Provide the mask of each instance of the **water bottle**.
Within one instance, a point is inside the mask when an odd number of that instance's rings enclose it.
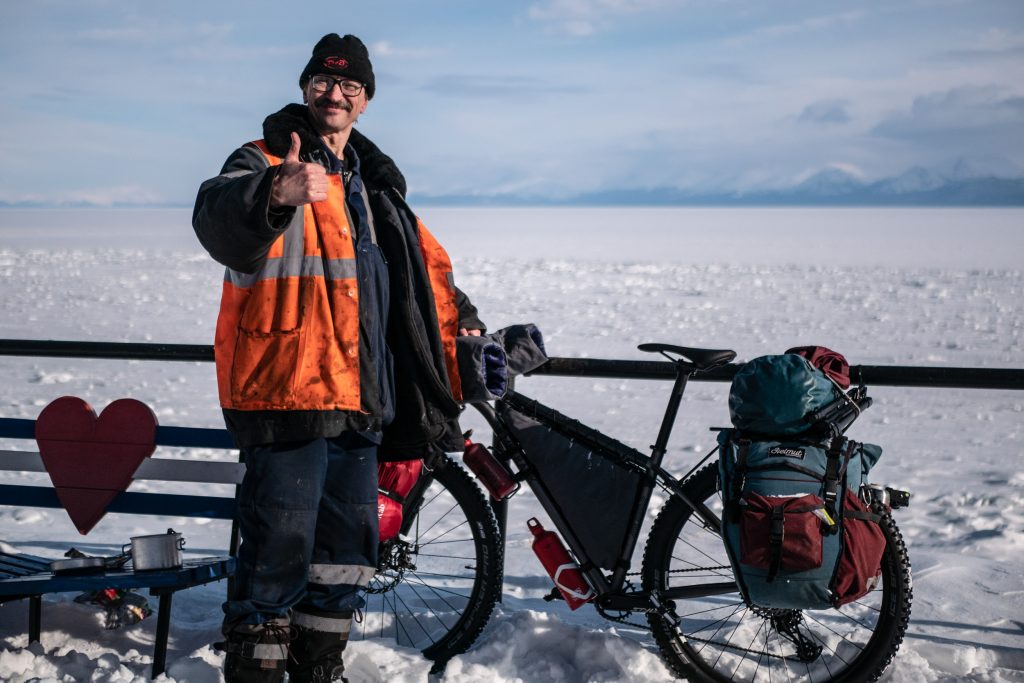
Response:
[[[595,594],[586,581],[578,565],[571,557],[556,533],[545,530],[536,518],[530,518],[527,522],[528,527],[535,537],[532,545],[533,549],[568,605],[573,611],[592,600]]]
[[[485,446],[467,440],[463,460],[468,467],[483,484],[493,498],[498,501],[505,500],[518,490],[519,486],[505,466],[493,456]]]

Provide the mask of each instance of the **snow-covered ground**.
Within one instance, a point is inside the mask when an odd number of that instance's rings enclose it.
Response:
[[[737,350],[741,360],[803,344],[822,344],[843,352],[853,364],[1024,367],[1024,280],[1021,267],[1023,211],[811,210],[430,210],[424,217],[456,257],[456,276],[492,328],[532,321],[543,330],[551,355],[647,359],[634,346],[648,340]],[[914,566],[914,606],[908,635],[886,678],[890,681],[1024,681],[1024,473],[1021,442],[1024,395],[1019,392],[878,387],[871,391],[877,402],[851,430],[852,437],[884,445],[885,453],[872,478],[912,490],[912,506],[897,514]],[[188,211],[136,212],[120,225],[111,216],[128,214],[0,212],[0,338],[211,343],[222,270],[189,242]],[[450,662],[441,682],[659,681],[672,679],[655,653],[586,607],[576,612],[542,600],[550,585],[530,549],[525,520],[539,511],[531,495],[522,491],[512,500],[505,600],[472,650]],[[80,395],[98,409],[129,395],[151,405],[164,425],[221,426],[211,365],[203,364],[0,357],[0,417],[33,417],[58,395]],[[0,681],[142,681],[148,673],[155,618],[119,631],[103,631],[99,612],[65,594],[45,598],[43,643],[27,647],[25,603],[0,605]],[[206,555],[225,551],[227,523],[109,515],[86,537],[79,536],[63,512],[0,507],[0,540],[4,548],[57,557],[72,543],[88,553],[109,554],[129,537],[173,527],[186,535],[189,552]],[[520,381],[518,389],[643,450],[654,438],[668,388],[665,382],[533,377]],[[168,681],[219,681],[221,657],[208,647],[218,634],[223,584],[182,591],[175,603]],[[688,390],[669,454],[669,468],[684,473],[713,443],[707,426],[727,424],[726,384],[693,383]],[[430,665],[415,651],[376,641],[357,641],[348,659],[353,681],[425,681]],[[465,424],[486,431],[472,416]]]

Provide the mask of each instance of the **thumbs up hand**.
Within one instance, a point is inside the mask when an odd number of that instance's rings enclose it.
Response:
[[[300,139],[297,133],[292,132],[290,148],[282,163],[273,183],[270,203],[272,208],[279,208],[283,206],[299,206],[313,202],[326,200],[327,196],[328,181],[325,169],[320,164],[303,162],[299,160]]]

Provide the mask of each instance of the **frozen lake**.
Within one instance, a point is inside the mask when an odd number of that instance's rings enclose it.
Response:
[[[852,364],[1024,367],[1024,209],[448,209],[431,207],[422,216],[455,256],[457,281],[474,299],[491,328],[532,321],[544,332],[551,355],[649,359],[634,348],[646,340],[736,349],[741,360],[812,342],[844,352]],[[914,566],[915,602],[907,637],[886,678],[899,683],[942,681],[1016,682],[1024,681],[1024,476],[1021,465],[1022,392],[877,387],[870,391],[876,402],[849,434],[886,448],[872,479],[911,489],[914,503],[897,515]],[[187,209],[160,210],[0,210],[0,338],[211,343],[223,271],[194,242]],[[444,683],[534,681],[542,672],[559,671],[563,680],[644,683],[670,680],[656,653],[585,608],[575,612],[541,600],[550,587],[530,549],[525,519],[539,511],[531,494],[522,491],[512,500],[505,602],[473,649],[451,662]],[[221,426],[211,365],[0,357],[2,417],[33,417],[58,395],[80,395],[98,408],[129,395],[150,404],[164,425]],[[45,648],[25,648],[23,604],[0,606],[0,680],[89,678],[105,682],[142,680],[154,619],[131,631],[103,633],[96,612],[64,595],[47,597],[48,629]],[[652,442],[669,387],[664,382],[534,377],[521,380],[518,389],[641,449]],[[222,587],[185,591],[177,601],[168,681],[218,681],[219,656],[207,647],[217,634]],[[726,384],[692,383],[667,458],[668,469],[682,473],[712,445],[707,426],[727,424]],[[0,508],[0,541],[27,552],[49,555],[78,536],[63,512]],[[415,651],[356,641],[353,655],[382,665],[389,681],[423,681],[428,667]],[[117,546],[131,534],[154,532],[153,520],[111,514],[88,537],[91,552]],[[215,552],[227,545],[226,525],[161,519],[186,533],[191,547]]]
[[[1020,268],[1024,263],[1024,209],[930,208],[534,208],[453,208],[425,207],[419,213],[429,228],[438,235],[454,257],[494,257],[722,264],[773,264],[985,268]],[[0,214],[0,248],[81,248],[108,247],[192,250],[199,248],[191,228],[191,209],[1,209]]]

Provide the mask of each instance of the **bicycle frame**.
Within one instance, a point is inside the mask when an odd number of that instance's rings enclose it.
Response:
[[[718,465],[706,462],[718,452],[716,447],[678,478],[664,468],[668,444],[689,378],[730,361],[734,352],[644,343],[639,350],[666,354],[676,373],[655,442],[646,454],[512,390],[495,404],[473,404],[493,429],[493,454],[508,464],[518,482],[526,482],[577,561],[595,595],[593,604],[600,616],[648,631],[674,674],[691,680],[788,679],[793,662],[806,671],[801,681],[872,681],[888,666],[906,631],[912,594],[906,547],[891,517],[878,506],[879,526],[887,542],[877,587],[862,601],[818,611],[764,608],[748,601],[733,575],[729,550],[720,538],[728,526],[716,512],[721,495]],[[439,672],[451,657],[465,651],[482,631],[503,588],[506,503],[486,499],[486,494],[451,455],[434,448],[423,460],[423,473],[404,500],[402,532],[382,544],[375,591],[381,608],[371,627],[424,651]],[[835,439],[871,401],[860,386],[811,414],[807,430],[816,439]],[[656,486],[668,495],[648,534],[641,571],[629,572]],[[627,617],[645,615],[646,625]],[[545,599],[561,597],[556,588]]]
[[[542,478],[526,459],[521,445],[509,431],[495,409],[488,404],[473,404],[493,429],[495,456],[514,462],[518,471],[516,479],[527,483],[581,564],[581,568],[596,593],[598,608],[620,611],[650,612],[664,610],[658,598],[693,597],[733,593],[738,590],[734,581],[673,589],[672,594],[655,596],[646,591],[625,591],[630,565],[655,486],[659,486],[684,501],[705,524],[717,531],[721,529],[721,520],[709,509],[688,499],[682,489],[681,482],[662,467],[668,443],[688,380],[698,369],[686,360],[672,359],[676,369],[676,376],[655,443],[649,456],[588,429],[514,392],[500,401],[519,409],[532,407],[531,416],[546,424],[557,423],[562,429],[579,437],[581,441],[599,440],[600,449],[610,451],[640,473],[641,483],[630,513],[618,561],[610,577],[592,562],[571,524],[562,513]],[[500,520],[504,528],[504,510],[499,509]]]

